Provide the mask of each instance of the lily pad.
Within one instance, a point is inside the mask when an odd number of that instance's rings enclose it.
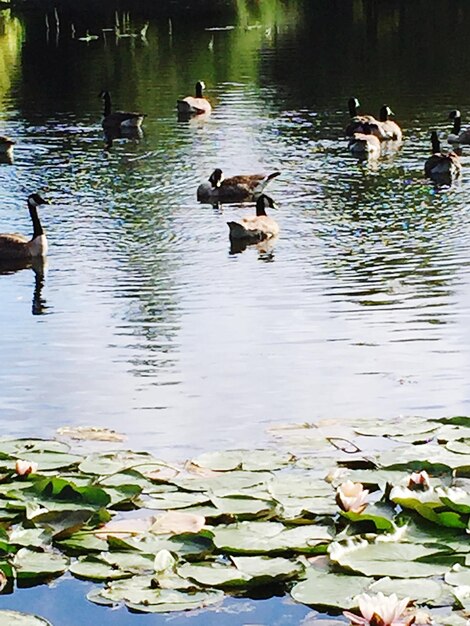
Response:
[[[18,580],[33,579],[40,579],[54,577],[62,574],[68,569],[69,561],[66,557],[60,554],[49,552],[38,552],[30,550],[26,548],[21,548],[17,553],[12,561]]]
[[[6,626],[52,626],[51,622],[50,622],[44,618],[31,614],[10,610],[0,610],[0,623]]]
[[[339,609],[344,609],[348,608],[352,605],[354,597],[366,590],[373,581],[373,578],[369,578],[362,576],[354,576],[325,572],[311,567],[307,572],[305,580],[297,584],[292,588],[291,593],[292,597],[298,602],[319,608],[325,607]]]

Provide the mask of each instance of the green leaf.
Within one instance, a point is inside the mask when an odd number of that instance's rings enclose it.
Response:
[[[81,557],[70,566],[69,571],[75,576],[81,579],[97,581],[113,580],[131,577],[133,575],[131,571],[126,571],[118,567],[105,562],[103,559],[90,556]]]
[[[445,577],[445,581],[449,584],[453,586],[470,586],[470,568],[468,567],[455,566],[452,571],[446,573]]]
[[[387,577],[378,580],[371,584],[366,593],[377,593],[381,592],[385,595],[390,595],[395,594],[401,598],[409,597],[415,602],[421,604],[437,600],[443,593],[443,588],[442,584],[434,580],[426,578],[400,579],[394,579]]]
[[[297,584],[292,588],[291,593],[292,597],[298,602],[319,608],[325,607],[339,609],[346,609],[353,605],[353,597],[365,591],[374,579],[361,576],[354,576],[330,573],[312,568],[308,568],[305,580]]]
[[[10,610],[0,610],[0,623],[6,626],[52,626],[51,622],[50,622],[44,618],[31,614]]]
[[[22,548],[17,553],[11,563],[15,569],[18,580],[33,579],[38,579],[54,577],[63,574],[68,568],[69,562],[67,558],[60,554],[49,552],[38,552],[29,550],[26,548]]]

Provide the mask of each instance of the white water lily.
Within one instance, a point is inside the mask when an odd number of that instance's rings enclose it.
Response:
[[[31,473],[36,473],[38,468],[38,464],[34,462],[27,461],[18,459],[15,465],[15,470],[18,476],[25,476]]]
[[[419,491],[403,486],[395,486],[391,491],[389,497],[390,500],[399,504],[405,500],[411,500],[418,501],[423,504],[432,505],[435,507],[441,505],[440,499],[433,487],[423,491]]]
[[[408,483],[407,485],[408,489],[413,490],[427,490],[431,488],[430,482],[430,478],[428,474],[425,470],[418,472],[413,472],[409,477]]]
[[[364,489],[362,483],[354,483],[349,480],[339,486],[336,493],[336,501],[342,510],[357,513],[361,513],[367,506],[367,498],[369,491]]]
[[[414,621],[414,617],[406,617],[403,615],[410,599],[406,598],[399,600],[396,594],[385,596],[381,591],[377,595],[373,596],[363,593],[356,597],[361,615],[361,617],[348,611],[342,613],[350,620],[351,624],[355,624],[363,626],[406,626],[410,624]]]

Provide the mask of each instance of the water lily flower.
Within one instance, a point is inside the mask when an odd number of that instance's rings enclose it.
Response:
[[[351,624],[363,626],[408,626],[414,622],[415,616],[403,616],[410,599],[406,598],[399,600],[396,594],[386,596],[380,592],[376,595],[372,596],[365,593],[359,595],[356,599],[358,603],[361,617],[348,611],[342,613],[350,620]]]
[[[418,472],[414,472],[410,475],[409,480],[407,485],[408,489],[418,491],[422,491],[430,489],[431,485],[430,484],[430,478],[428,474],[425,470]]]
[[[340,485],[337,490],[336,501],[339,507],[344,511],[350,511],[356,513],[360,513],[367,507],[367,498],[369,491],[364,489],[362,483],[354,483],[349,480]]]
[[[17,475],[22,476],[26,476],[32,473],[36,473],[38,468],[38,464],[34,462],[27,461],[18,459],[16,462],[15,469]]]

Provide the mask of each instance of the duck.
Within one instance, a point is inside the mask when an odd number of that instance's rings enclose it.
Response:
[[[453,125],[452,132],[448,136],[448,142],[451,144],[470,145],[470,128],[461,131],[461,114],[459,110],[454,110],[449,113],[449,119],[453,121]]]
[[[439,139],[436,131],[432,131],[431,138],[433,155],[426,160],[424,168],[426,177],[430,178],[437,182],[449,182],[455,177],[459,176],[461,171],[461,165],[459,156],[455,152],[451,151],[445,154],[441,152]]]
[[[14,140],[7,136],[0,136],[0,154],[5,155],[12,155],[13,150],[13,146],[14,146],[16,142]]]
[[[197,190],[197,199],[201,202],[236,202],[249,201],[261,194],[270,181],[281,174],[277,171],[268,175],[256,174],[239,175],[224,179],[223,172],[220,168],[216,168],[209,177],[208,182],[200,184]]]
[[[389,116],[394,115],[393,111],[392,111],[388,105],[384,104],[381,108],[379,114],[379,119],[380,125],[382,129],[388,137],[389,140],[398,142],[402,140],[402,131],[399,125],[394,121],[389,119]]]
[[[229,235],[231,240],[242,240],[248,242],[254,243],[275,237],[279,234],[280,229],[278,223],[272,218],[266,214],[266,208],[276,208],[273,199],[265,194],[261,194],[256,201],[256,215],[242,219],[238,222],[234,221],[227,222],[230,231]]]
[[[380,157],[381,151],[381,143],[378,137],[373,132],[376,125],[375,123],[366,122],[362,124],[362,132],[355,132],[349,141],[349,149],[354,156],[361,158],[365,158],[376,159]]]
[[[364,124],[372,124],[372,133],[381,141],[391,140],[390,136],[384,129],[381,122],[371,115],[359,115],[358,110],[360,104],[357,98],[350,98],[348,101],[348,107],[351,120],[345,130],[346,136],[351,137],[356,133],[364,133]]]
[[[15,234],[0,234],[0,261],[23,259],[32,259],[46,256],[48,247],[47,240],[39,218],[37,208],[41,205],[50,203],[37,193],[33,193],[27,197],[27,203],[33,226],[33,234],[31,239]]]
[[[98,97],[100,97],[104,102],[104,111],[102,124],[103,128],[131,128],[140,127],[146,114],[135,112],[128,112],[118,111],[112,112],[112,108],[111,97],[109,91],[101,91]]]
[[[203,95],[203,90],[205,89],[205,85],[203,81],[197,81],[195,88],[195,97],[191,96],[188,96],[183,99],[177,101],[177,110],[179,114],[186,115],[192,115],[207,114],[211,112],[212,108],[210,103]]]

